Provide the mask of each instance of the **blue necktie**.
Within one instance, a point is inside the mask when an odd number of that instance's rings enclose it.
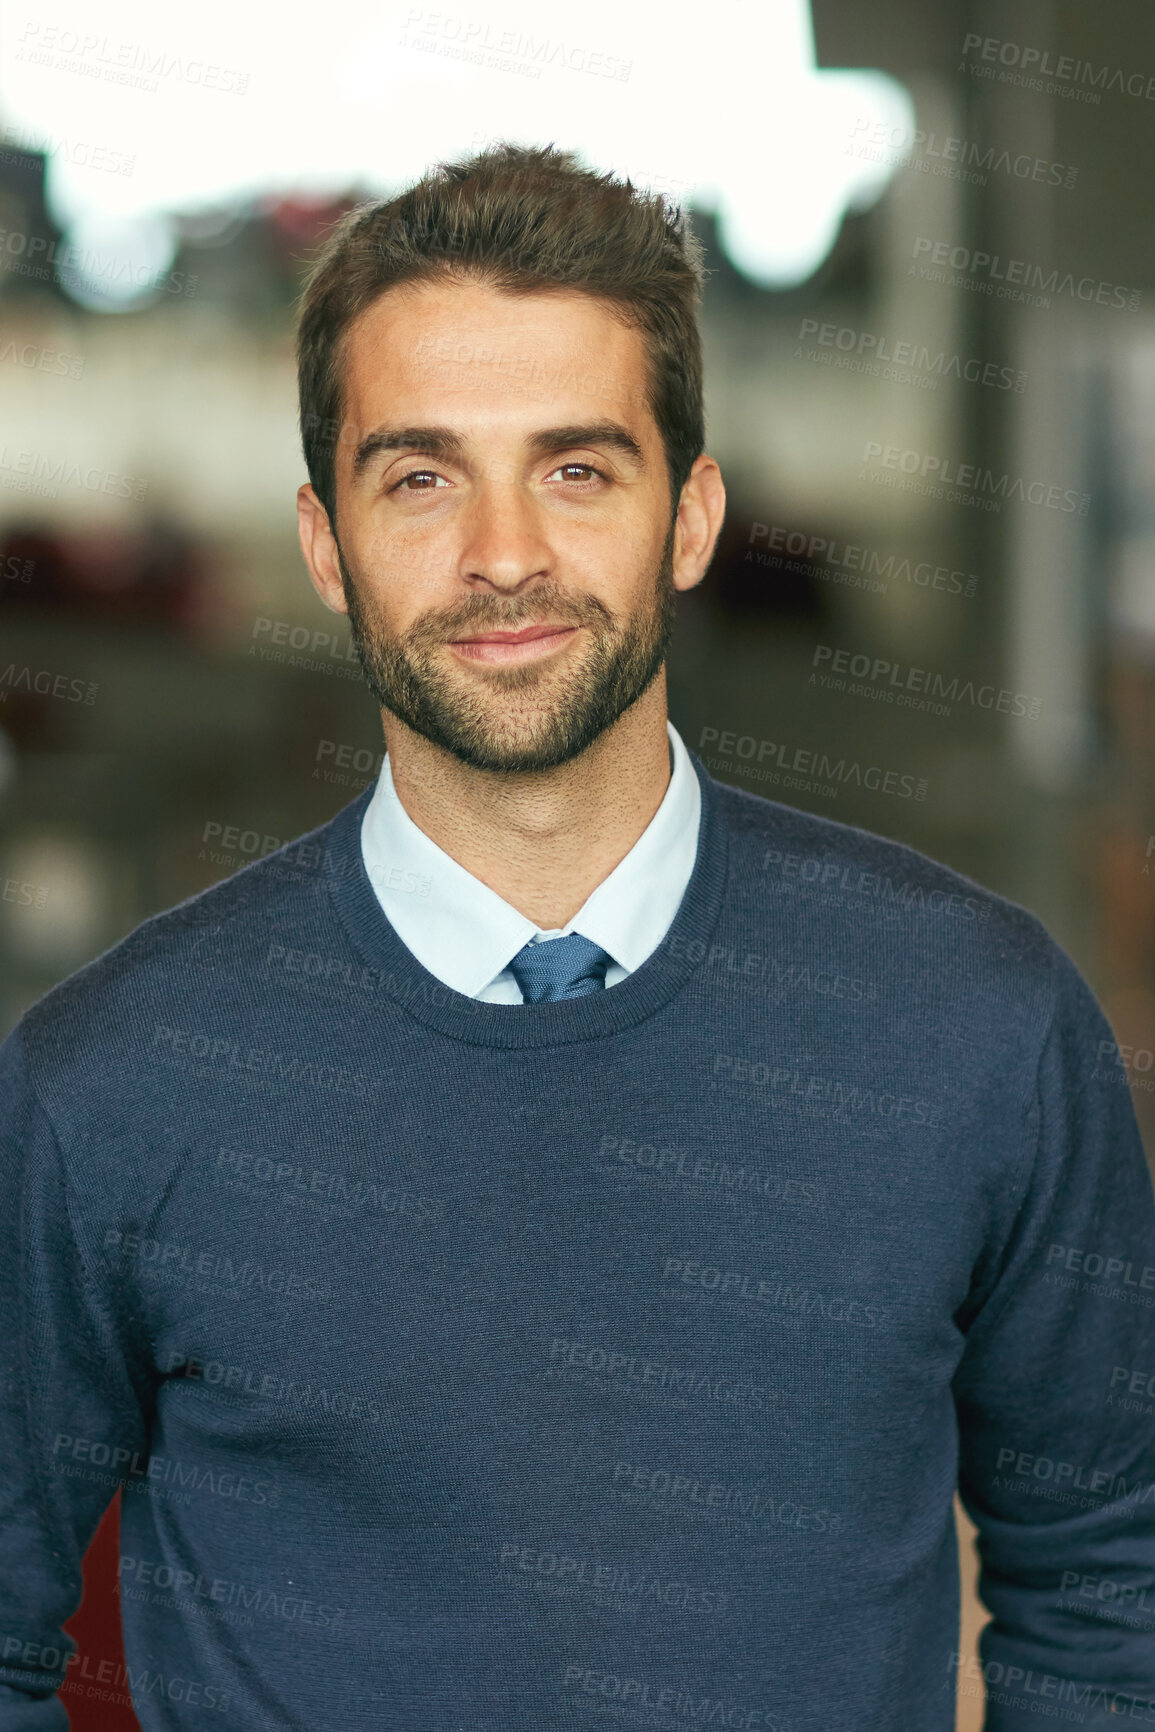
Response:
[[[576,932],[562,937],[528,942],[507,964],[522,993],[524,1002],[534,1003],[579,997],[604,989],[606,969],[613,959],[607,951]]]

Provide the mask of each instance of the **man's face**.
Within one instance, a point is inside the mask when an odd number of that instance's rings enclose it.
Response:
[[[672,630],[676,590],[698,580],[676,569],[675,534],[663,446],[647,402],[644,338],[614,317],[605,303],[574,291],[552,291],[516,296],[461,279],[390,290],[353,323],[345,349],[345,422],[337,450],[337,559],[345,605],[367,682],[384,709],[468,765],[503,772],[549,769],[579,755],[646,691],[662,665]]]

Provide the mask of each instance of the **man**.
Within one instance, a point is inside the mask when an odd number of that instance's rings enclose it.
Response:
[[[1048,1715],[1092,1729],[1155,1716],[1155,1198],[1110,1032],[1081,976],[1033,916],[908,848],[716,784],[667,722],[663,666],[676,595],[702,579],[724,514],[721,476],[703,449],[696,242],[662,203],[554,153],[501,147],[346,219],[309,278],[301,318],[302,548],[318,594],[350,619],[388,747],[378,784],[318,831],[142,927],[34,1005],[2,1049],[9,1341],[0,1731],[59,1727],[83,1551],[116,1484],[124,1484],[121,1579],[128,1676],[143,1726],[468,1732],[711,1725],[788,1732],[947,1732],[959,1682],[955,1485],[981,1531],[989,1729],[1018,1732]]]

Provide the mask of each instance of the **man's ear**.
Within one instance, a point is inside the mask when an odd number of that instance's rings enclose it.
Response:
[[[688,590],[700,582],[709,564],[724,519],[726,499],[720,468],[714,459],[703,453],[697,458],[683,487],[677,512],[673,556],[673,582],[678,591]]]
[[[323,603],[331,611],[344,614],[347,610],[340,568],[338,547],[327,512],[310,484],[300,486],[297,497],[299,538],[302,551],[312,584]]]

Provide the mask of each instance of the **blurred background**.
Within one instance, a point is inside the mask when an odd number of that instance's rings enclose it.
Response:
[[[589,4],[545,21],[525,0],[454,11],[339,0],[305,31],[277,28],[215,0],[177,21],[113,0],[97,25],[67,4],[29,11],[13,0],[0,45],[0,1034],[45,990],[160,911],[332,816],[379,771],[380,726],[340,621],[314,598],[296,546],[294,496],[301,479],[293,361],[293,301],[315,245],[343,210],[497,138],[556,143],[689,206],[711,268],[705,303],[709,445],[729,484],[729,514],[711,574],[683,599],[670,663],[671,719],[720,779],[908,843],[1034,910],[1093,982],[1120,1043],[1149,1156],[1155,1148],[1155,234],[1150,164],[1155,128],[1155,15],[1136,1],[1023,0],[1013,8],[949,0],[761,0],[755,8]],[[114,1509],[102,1532],[76,1634],[92,1653],[115,1653]],[[962,1515],[965,1647],[981,1624],[969,1530]],[[114,1704],[93,1708],[79,1687],[67,1698],[75,1726],[133,1724]],[[799,750],[826,767],[792,778],[776,766]],[[962,1732],[981,1724],[981,1700],[959,1704]]]

